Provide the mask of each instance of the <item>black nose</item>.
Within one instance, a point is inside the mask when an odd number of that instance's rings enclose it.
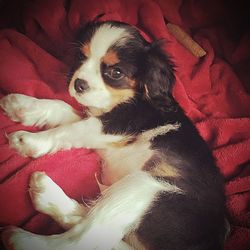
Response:
[[[77,78],[74,83],[74,87],[76,91],[76,92],[81,93],[88,89],[89,87],[86,81],[82,79]]]

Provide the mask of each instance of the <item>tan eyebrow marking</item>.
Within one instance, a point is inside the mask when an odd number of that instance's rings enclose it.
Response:
[[[111,50],[107,52],[105,56],[102,57],[102,62],[103,62],[107,65],[114,65],[120,62],[120,61],[116,52],[112,50]]]

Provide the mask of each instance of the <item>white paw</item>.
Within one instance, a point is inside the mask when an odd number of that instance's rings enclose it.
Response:
[[[66,124],[81,120],[80,116],[76,114],[72,107],[68,104],[60,100],[39,99],[32,97],[20,94],[10,94],[0,99],[0,106],[10,118],[10,119],[14,121],[19,122],[27,126],[33,126],[33,125],[41,127],[45,126],[49,128],[50,127],[54,127],[62,124]]]
[[[45,236],[40,236],[26,231],[20,228],[13,227],[9,227],[2,233],[1,237],[5,247],[6,247],[6,250],[35,250],[33,249],[40,250],[48,250],[47,243]]]
[[[14,121],[23,123],[25,125],[29,126],[34,125],[39,122],[39,118],[41,117],[41,113],[38,113],[37,105],[37,101],[38,101],[36,98],[20,94],[9,94],[1,99],[0,101],[0,105],[1,107],[10,118],[10,119]]]
[[[36,210],[51,216],[51,217],[64,224],[61,226],[66,226],[67,223],[71,224],[75,222],[76,219],[79,220],[79,209],[80,205],[75,201],[69,198],[57,184],[49,177],[43,172],[36,172],[32,174],[29,185],[30,187],[29,191],[31,199]],[[69,219],[72,221],[65,221]]]
[[[24,156],[26,156],[36,158],[41,156],[49,152],[51,147],[49,138],[45,141],[40,134],[42,133],[33,133],[25,131],[18,131],[8,135],[8,136],[10,147],[18,151],[18,153]]]
[[[37,211],[50,215],[58,210],[58,204],[59,206],[61,205],[56,203],[58,203],[58,198],[60,201],[60,196],[62,195],[62,191],[58,185],[52,181],[53,180],[49,177],[43,172],[36,172],[32,174],[29,185],[30,188],[29,191],[32,202]]]

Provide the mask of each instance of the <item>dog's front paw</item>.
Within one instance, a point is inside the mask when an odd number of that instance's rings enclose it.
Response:
[[[8,135],[8,136],[10,147],[18,151],[19,154],[30,157],[35,158],[39,157],[49,152],[50,150],[50,143],[49,139],[45,140],[38,134],[25,131],[18,131]]]
[[[5,229],[1,235],[2,240],[6,250],[35,250],[33,249],[40,250],[46,250],[48,249],[46,239],[44,236],[35,235],[35,234],[28,232],[20,228],[14,227],[7,227],[9,228]]]
[[[34,104],[35,98],[20,94],[9,94],[1,99],[0,101],[0,105],[1,107],[10,118],[11,120],[24,123],[26,125],[32,125],[36,122],[34,122],[34,116],[32,119],[32,109],[34,108]]]
[[[0,106],[5,112],[8,117],[12,120],[16,122],[20,122],[27,126],[34,126],[43,127],[45,126],[49,128],[59,126],[57,125],[67,124],[81,120],[81,118],[74,110],[70,105],[60,100],[39,99],[29,96],[21,94],[10,94],[0,99]]]

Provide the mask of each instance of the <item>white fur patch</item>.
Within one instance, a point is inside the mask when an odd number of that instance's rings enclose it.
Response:
[[[139,141],[125,146],[116,148],[112,147],[109,147],[103,150],[98,150],[98,153],[102,156],[103,162],[101,180],[104,185],[110,185],[112,184],[126,175],[142,169],[146,161],[150,159],[154,152],[150,148],[150,141],[144,142]]]
[[[116,27],[112,26],[109,24],[104,24],[96,31],[90,43],[90,49],[91,57],[96,59],[99,60],[105,55],[108,50],[115,42],[119,41],[121,44],[123,40],[126,39],[127,35],[128,35],[125,29],[123,28]]]

